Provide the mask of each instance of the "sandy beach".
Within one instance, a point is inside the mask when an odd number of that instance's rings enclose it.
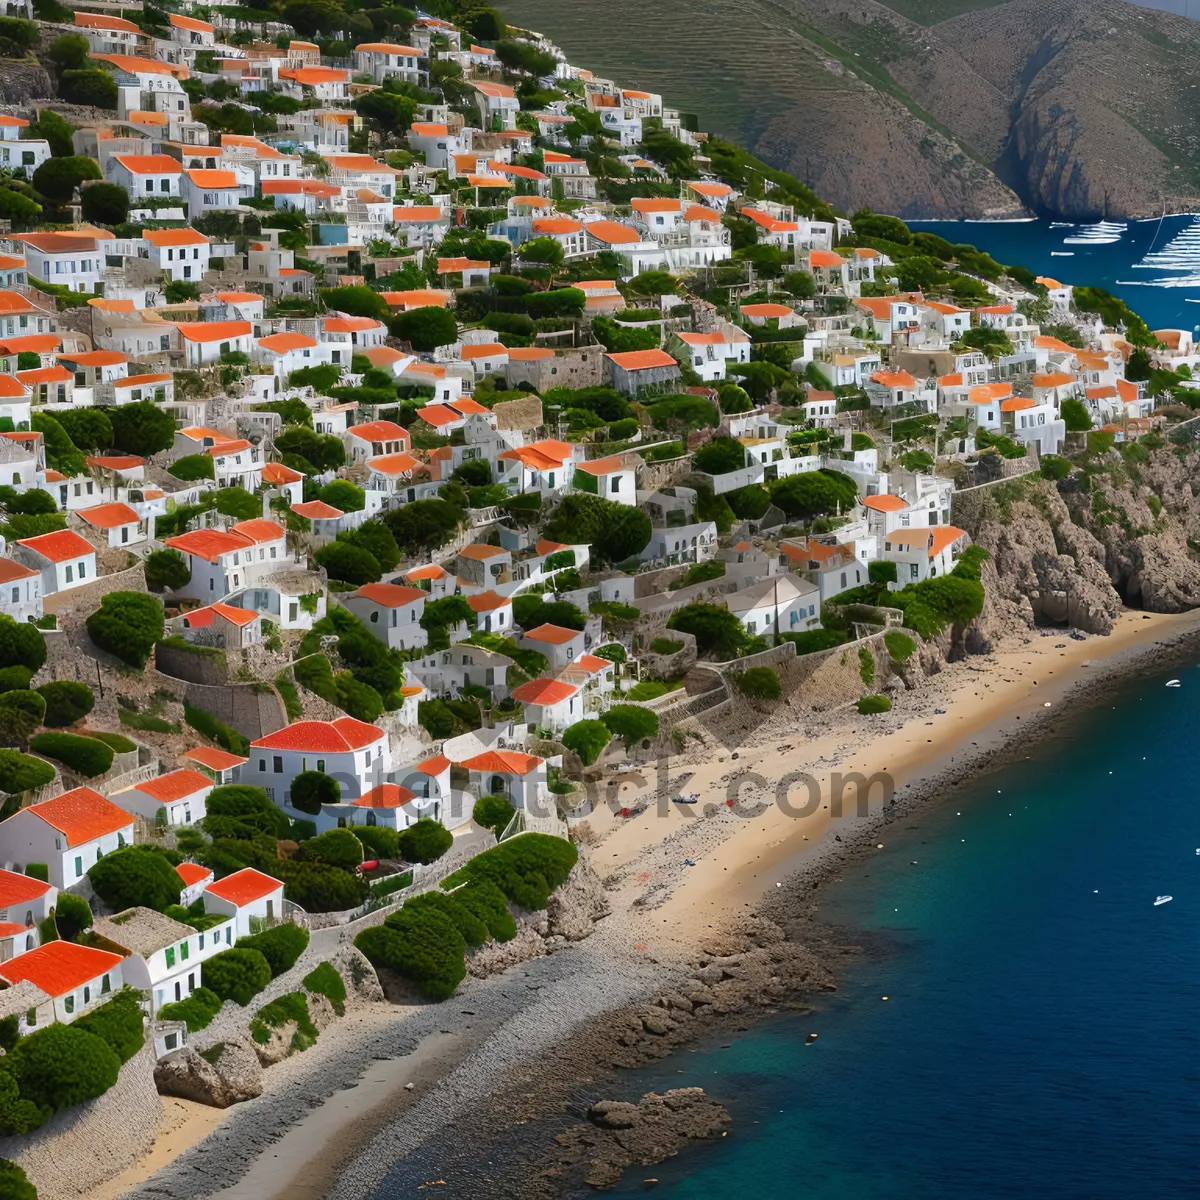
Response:
[[[666,795],[700,792],[699,805],[656,804],[628,818],[618,811],[647,797],[647,786],[625,781],[614,812],[603,805],[586,818],[586,858],[602,879],[613,912],[587,940],[484,980],[470,981],[444,1005],[393,1008],[326,1031],[313,1049],[268,1070],[265,1096],[216,1115],[208,1125],[189,1114],[158,1141],[150,1154],[98,1195],[177,1196],[365,1196],[373,1193],[389,1166],[402,1159],[424,1183],[437,1178],[451,1129],[460,1140],[464,1117],[491,1102],[502,1080],[518,1080],[529,1114],[552,1109],[573,1089],[604,1076],[599,1060],[579,1078],[580,1064],[556,1056],[560,1047],[603,1016],[655,993],[695,957],[700,943],[771,900],[789,895],[864,845],[887,840],[879,825],[945,789],[1002,753],[1015,754],[1098,688],[1187,652],[1191,634],[1200,633],[1200,612],[1175,616],[1128,612],[1109,637],[1073,638],[1063,630],[1035,631],[988,654],[956,662],[900,698],[892,714],[862,718],[852,708],[814,716],[775,712],[741,747],[688,753],[672,764]],[[876,787],[869,818],[831,816],[830,784],[834,772],[891,775],[897,801],[886,810]],[[808,815],[788,814],[774,803],[777,782],[791,772],[808,772],[821,787]],[[485,1183],[461,1176],[445,1195],[483,1195]],[[744,773],[736,812],[725,803],[732,776]],[[797,787],[790,800],[800,806],[807,795]]]

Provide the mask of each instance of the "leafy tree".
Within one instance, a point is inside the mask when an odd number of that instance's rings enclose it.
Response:
[[[103,225],[113,226],[122,224],[127,221],[130,204],[128,194],[125,188],[117,184],[105,182],[95,182],[81,189],[82,215],[84,220]]]
[[[552,268],[557,268],[562,265],[564,258],[564,252],[561,243],[553,237],[537,237],[522,244],[519,250],[519,257],[524,262],[536,262]],[[491,281],[496,284],[497,280],[494,275]]]
[[[331,310],[355,316],[369,317],[386,321],[390,311],[381,294],[364,285],[349,285],[333,288],[322,289],[322,299]]]
[[[367,884],[346,870],[319,863],[293,860],[277,864],[272,874],[285,882],[285,897],[309,912],[338,912],[352,908],[362,903],[369,891]]]
[[[750,411],[755,406],[746,390],[735,384],[723,386],[719,389],[718,398],[719,407],[724,414],[731,415]]]
[[[344,531],[337,536],[338,541],[347,543],[369,553],[376,561],[383,572],[390,571],[396,567],[401,557],[399,548],[393,535],[386,525],[379,519],[374,519],[365,522],[356,529]]]
[[[713,475],[719,475],[743,469],[746,464],[746,451],[740,442],[733,438],[719,437],[711,440],[696,451],[693,460],[697,470]]]
[[[389,327],[393,336],[410,343],[416,351],[431,351],[441,346],[452,344],[458,339],[458,325],[456,319],[447,309],[432,306],[426,306],[403,313],[392,319]]]
[[[637,507],[616,504],[600,497],[576,491],[566,496],[545,526],[544,533],[547,539],[568,544],[587,544],[591,546],[593,556],[601,561],[622,562],[641,552],[650,541],[652,529],[649,517]]]
[[[410,979],[433,999],[440,1000],[450,997],[465,976],[466,942],[460,930],[445,912],[433,907],[410,910],[407,904],[386,919],[384,926],[366,930],[357,936],[354,943],[374,965],[386,967]]]
[[[291,792],[291,804],[299,810],[317,816],[321,811],[322,804],[335,804],[340,802],[340,786],[334,778],[320,771],[304,771],[296,776],[292,783]]]
[[[694,149],[676,138],[664,129],[648,127],[644,128],[642,141],[638,148],[638,153],[662,166],[674,179],[690,173],[693,169]]]
[[[89,904],[85,898],[68,892],[61,892],[56,900],[54,913],[56,925],[60,938],[65,941],[75,941],[79,933],[92,927],[93,917]]]
[[[131,666],[144,667],[155,644],[162,638],[164,630],[164,614],[161,600],[144,594],[132,592],[111,592],[101,597],[101,607],[87,618],[88,633],[96,645],[120,658]]]
[[[74,1024],[74,1028],[81,1029],[98,1037],[110,1047],[122,1063],[126,1062],[141,1049],[144,1043],[144,1019],[138,992],[130,987],[123,987],[107,1002],[82,1015]],[[63,893],[59,898],[60,905],[64,899],[79,899]],[[88,909],[87,918],[90,925],[91,915]],[[83,902],[84,910],[88,906]]]
[[[380,580],[383,573],[381,566],[369,551],[345,541],[335,541],[322,547],[314,556],[316,563],[327,571],[330,578],[359,586]]]
[[[304,459],[309,465],[308,473],[321,472],[338,468],[345,463],[345,451],[342,442],[335,436],[318,434],[306,427],[292,427],[284,431],[275,441],[276,449],[285,456],[294,454]]]
[[[88,872],[88,878],[97,895],[115,912],[140,905],[160,912],[169,905],[178,904],[182,883],[170,859],[155,846],[135,845],[119,849],[101,858]],[[209,983],[205,964],[205,983]]]
[[[206,960],[203,969],[204,985],[222,1001],[231,1000],[245,1007],[272,979],[271,965],[259,949],[240,945],[221,952]]]
[[[42,786],[54,779],[56,772],[52,766],[32,756],[9,749],[0,749],[0,792],[13,795]]]
[[[802,270],[787,272],[783,281],[784,288],[792,295],[800,299],[810,299],[815,293],[815,282],[810,272]]]
[[[464,19],[467,29],[475,40],[487,42],[495,42],[505,39],[507,35],[507,27],[499,11],[494,8],[479,8],[469,11]]]
[[[170,448],[174,443],[175,422],[172,414],[149,401],[143,401],[112,407],[108,411],[113,430],[113,445],[128,453],[145,457]]]
[[[82,451],[91,451],[107,449],[113,445],[113,429],[107,414],[101,408],[84,408],[56,410],[55,418],[76,448]]]
[[[938,260],[932,257],[923,255],[916,255],[902,259],[897,265],[897,276],[901,289],[905,291],[924,291],[934,288],[945,278],[946,274]]]
[[[354,107],[357,112],[379,129],[385,132],[398,129],[407,129],[412,122],[416,111],[416,101],[409,97],[392,94],[380,89],[376,89],[357,98],[354,102]]]
[[[384,513],[382,520],[392,534],[399,548],[406,554],[416,554],[422,551],[436,549],[450,540],[465,522],[466,516],[463,510],[441,499],[417,500]]]
[[[24,749],[29,739],[45,718],[46,701],[37,693],[19,688],[0,694],[0,745]]]
[[[16,1163],[6,1159],[0,1159],[0,1195],[6,1200],[38,1200],[38,1193],[33,1184],[29,1182],[24,1169]],[[26,1130],[5,1129],[5,1132],[23,1132]]]
[[[219,488],[214,495],[216,511],[232,517],[239,521],[252,520],[262,515],[262,502],[251,493],[240,487]]]
[[[42,206],[29,196],[17,190],[15,182],[10,182],[0,187],[0,217],[25,222],[31,221],[42,213]]]
[[[215,479],[215,469],[214,462],[211,456],[206,454],[185,455],[175,461],[168,469],[169,473],[176,478],[185,481],[194,481],[202,479]]]
[[[851,221],[855,234],[862,239],[881,239],[902,245],[909,245],[913,240],[913,236],[907,225],[900,219],[892,216],[877,214],[867,209],[861,209],[853,214]]]
[[[68,477],[82,474],[87,470],[84,457],[68,436],[62,425],[48,413],[35,411],[31,418],[31,429],[43,433],[47,464]],[[56,162],[64,160],[48,160]]]
[[[699,602],[692,602],[676,610],[668,622],[668,628],[694,634],[699,652],[715,654],[723,660],[735,658],[741,653],[747,636],[741,623],[735,615],[722,605]]]
[[[361,865],[363,858],[363,845],[350,829],[341,828],[330,830],[306,841],[300,846],[299,860],[315,862],[347,871],[352,871]]]
[[[530,43],[507,39],[502,39],[495,46],[496,56],[507,69],[526,72],[535,77],[551,75],[555,71],[556,60],[553,55],[539,49]]]
[[[225,785],[212,789],[206,800],[205,829],[214,836],[219,836],[212,818],[220,818],[242,828],[234,832],[235,836],[250,837],[262,832],[275,839],[288,836],[290,823],[287,817],[268,797],[263,788],[245,785]]]
[[[1072,471],[1072,463],[1067,459],[1058,455],[1048,454],[1041,457],[1040,471],[1042,478],[1055,481],[1066,478]]]
[[[484,795],[475,802],[472,815],[474,821],[482,827],[491,829],[498,837],[511,821],[516,811],[508,797],[497,795]]]
[[[190,580],[190,565],[178,551],[167,548],[150,552],[145,559],[144,566],[147,585],[152,591],[161,592],[167,589],[176,590],[185,586]]]
[[[32,184],[41,194],[58,203],[69,202],[76,187],[85,180],[102,178],[99,167],[95,160],[87,157],[73,155],[66,157],[49,159],[42,163],[33,174]]]
[[[401,831],[399,847],[401,854],[406,861],[425,864],[430,863],[440,858],[453,843],[453,836],[437,821],[427,818],[421,818],[416,823]]]
[[[770,487],[771,501],[790,517],[810,518],[834,512],[839,506],[844,510],[853,504],[857,496],[856,486],[847,476],[831,471],[800,472],[775,482]]]
[[[57,38],[46,51],[46,55],[59,71],[70,69],[76,70],[86,68],[91,47],[87,39],[75,34],[67,34]]]
[[[611,740],[612,733],[602,720],[586,719],[574,723],[565,730],[562,736],[562,744],[577,754],[584,766],[591,766]]]
[[[59,96],[69,103],[114,110],[118,107],[118,90],[114,77],[105,71],[93,68],[63,70],[59,80]]]
[[[762,485],[754,484],[724,493],[723,497],[736,518],[746,520],[759,520],[764,516],[771,503],[770,495]]]
[[[37,629],[27,623],[19,623],[6,614],[0,614],[0,667],[22,666],[35,673],[45,663],[46,654],[45,640]]]
[[[964,344],[981,351],[991,357],[1014,354],[1015,349],[1004,330],[981,326],[964,332],[961,339]]]
[[[610,707],[603,715],[602,720],[614,736],[623,738],[627,750],[637,743],[656,736],[658,732],[659,723],[657,714],[649,709],[633,704],[623,704]]]
[[[354,512],[363,510],[367,504],[364,490],[346,480],[336,479],[325,485],[319,493],[320,500],[344,512]]]
[[[1092,429],[1093,423],[1085,405],[1079,399],[1065,399],[1060,406],[1060,413],[1065,423],[1067,431],[1074,432],[1085,432]]]
[[[42,109],[37,120],[31,123],[26,132],[27,138],[47,140],[53,157],[69,157],[74,154],[72,135],[76,128],[59,114],[50,109]]]
[[[44,702],[44,723],[51,727],[65,727],[74,724],[88,714],[94,706],[95,698],[89,686],[81,682],[66,680],[48,682],[36,690]]]
[[[259,934],[237,938],[236,948],[256,950],[265,958],[270,967],[272,978],[278,977],[294,966],[309,944],[310,936],[307,929],[290,922],[270,927]],[[304,846],[311,844],[305,841]]]

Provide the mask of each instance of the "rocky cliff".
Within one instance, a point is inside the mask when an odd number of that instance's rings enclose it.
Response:
[[[1200,478],[1200,453],[1171,446],[1153,450],[1144,461],[1134,448],[1130,462],[1114,451],[1097,465],[1099,470],[1078,471],[1058,484],[1033,476],[955,496],[954,518],[992,556],[984,582],[989,598],[981,625],[999,630],[1037,624],[1067,624],[1088,632],[1107,634],[1124,606],[1159,612],[1177,612],[1200,606],[1200,558],[1191,547],[1200,547],[1200,501],[1194,493],[1192,480]]]

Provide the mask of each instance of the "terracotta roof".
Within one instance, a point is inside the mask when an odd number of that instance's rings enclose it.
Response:
[[[965,531],[953,526],[935,526],[927,528],[899,529],[885,535],[885,542],[916,547],[927,546],[928,558],[933,558],[965,535]]]
[[[135,791],[149,796],[165,804],[179,800],[213,786],[211,778],[191,769],[183,768],[163,774],[144,782],[116,793],[116,796]]]
[[[270,749],[287,749],[300,751],[337,753],[358,750],[373,744],[385,736],[382,730],[349,717],[343,717],[331,722],[307,720],[296,722],[250,743],[252,747]]]
[[[89,787],[80,787],[32,806],[27,810],[66,836],[68,846],[72,848],[129,827],[133,821],[132,816]]]
[[[315,86],[336,83],[345,83],[349,81],[349,75],[348,71],[338,69],[317,67],[305,67],[301,68],[280,70],[278,74],[281,79],[290,79],[307,86]]]
[[[910,390],[915,388],[916,382],[912,375],[905,371],[894,371],[880,370],[871,375],[871,380],[885,387]]]
[[[19,955],[0,966],[0,976],[14,984],[27,980],[48,995],[57,998],[72,992],[116,967],[122,962],[122,955],[61,940],[56,940]]]
[[[410,308],[425,307],[446,307],[448,303],[448,292],[425,289],[417,289],[405,291],[380,293],[384,300],[389,306]]]
[[[507,350],[511,361],[538,361],[555,356],[554,351],[547,347],[512,347]]]
[[[393,210],[393,220],[398,223],[427,223],[448,220],[440,207],[432,206],[396,206]]]
[[[424,775],[431,776],[439,775],[446,771],[451,765],[450,760],[442,755],[436,755],[413,764],[413,769]]]
[[[191,183],[200,188],[227,189],[239,187],[236,174],[232,170],[210,169],[192,169],[184,171]]]
[[[106,62],[129,74],[147,74],[170,75],[182,80],[190,77],[186,67],[130,55],[114,54],[89,54],[89,59]]]
[[[698,194],[717,199],[726,197],[732,194],[733,190],[730,186],[722,183],[703,181],[697,181],[686,184],[690,189]]]
[[[234,524],[231,531],[249,539],[253,542],[263,544],[272,542],[284,538],[285,534],[284,528],[275,522],[261,518],[254,518]]]
[[[469,544],[458,551],[459,556],[474,561],[484,561],[507,553],[503,547],[484,544]]]
[[[677,367],[678,365],[673,357],[660,349],[650,349],[628,352],[606,354],[606,358],[618,366],[627,371],[665,367]]]
[[[39,573],[28,568],[8,558],[0,557],[0,584],[10,583],[15,580],[37,576]]]
[[[189,628],[211,628],[214,618],[218,616],[239,627],[243,627],[252,623],[259,615],[256,611],[233,606],[219,601],[208,606],[190,611],[183,615]]]
[[[607,475],[627,468],[619,456],[612,456],[601,459],[588,461],[577,464],[577,470],[582,471],[586,474],[598,476]]]
[[[18,543],[35,551],[52,562],[59,563],[70,561],[78,558],[94,555],[95,551],[91,544],[78,534],[71,530],[60,530],[31,538],[18,540]]]
[[[206,880],[211,880],[214,876],[213,870],[198,864],[186,862],[178,864],[174,869],[186,887],[190,887]]]
[[[224,531],[211,529],[189,531],[163,540],[165,546],[212,563],[217,563],[221,555],[244,549],[252,544],[249,539]]]
[[[392,783],[385,783],[378,785],[351,802],[353,806],[368,808],[398,808],[417,798],[416,793],[405,787]]]
[[[861,502],[865,508],[880,512],[897,512],[909,507],[908,503],[899,496],[887,494],[880,494],[864,497]]]
[[[271,894],[284,886],[282,882],[252,868],[247,867],[209,885],[205,892],[241,908]]]
[[[1036,407],[1035,401],[1029,398],[1021,397],[1013,397],[1002,402],[1000,407],[1002,412],[1008,412],[1021,411]]]
[[[448,573],[441,567],[435,564],[429,564],[414,568],[406,573],[405,577],[411,580],[438,579],[446,577]]]
[[[249,321],[223,321],[219,322],[174,323],[180,334],[188,342],[203,343],[217,342],[250,335],[253,327]]]
[[[532,640],[554,645],[565,645],[576,639],[583,637],[583,632],[554,625],[549,623],[545,623],[532,630],[526,632],[523,636],[525,640]]]
[[[137,456],[131,455],[100,455],[96,456],[86,456],[85,461],[87,466],[118,471],[127,471],[145,466],[145,460]],[[114,386],[120,383],[129,381],[115,381]]]
[[[16,372],[16,378],[25,385],[32,385],[44,383],[65,382],[73,379],[72,373],[58,363],[52,366],[26,370]]]
[[[542,217],[533,219],[532,228],[534,233],[540,235],[564,235],[577,233],[581,231],[583,227],[582,223],[568,217]]]
[[[402,452],[368,459],[367,465],[369,469],[383,475],[393,476],[410,473],[415,469],[424,465],[410,454]]]
[[[180,757],[191,759],[215,771],[222,771],[245,764],[249,759],[212,747],[198,746],[180,755]]]
[[[1032,375],[1032,382],[1034,387],[1051,388],[1076,383],[1078,378],[1071,373],[1056,371]]]
[[[428,595],[423,589],[386,583],[371,583],[361,587],[354,595],[361,597],[386,608],[393,609],[404,607],[417,601],[427,599]]]
[[[512,690],[512,698],[523,703],[538,705],[556,704],[578,693],[578,687],[555,679],[541,678],[526,683]]]
[[[968,394],[968,402],[975,404],[988,404],[1000,401],[1011,395],[1011,384],[999,382],[990,382],[973,387]]]
[[[540,470],[548,470],[561,467],[572,457],[573,451],[571,444],[551,439],[545,439],[535,443],[501,452],[497,457],[509,461],[519,461],[531,469]]]
[[[286,353],[293,350],[316,347],[318,343],[316,339],[300,333],[292,332],[284,332],[268,335],[259,339],[257,344],[264,349],[277,353]]]
[[[545,761],[541,758],[514,751],[501,751],[491,750],[465,760],[459,764],[469,770],[524,776],[531,773]]]
[[[134,175],[142,176],[155,175],[180,175],[184,169],[179,161],[164,154],[151,154],[147,155],[115,155],[117,161]]]
[[[193,18],[172,13],[168,14],[169,23],[174,27],[194,32],[214,32],[214,26],[206,22]]]
[[[265,463],[262,469],[262,477],[265,482],[282,485],[299,481],[305,478],[303,474],[281,463]]]
[[[127,356],[121,352],[108,350],[92,350],[94,351],[66,353],[58,355],[60,361],[69,361],[82,366],[99,366],[118,365],[129,361]]]
[[[431,405],[417,410],[418,417],[436,428],[458,422],[463,419],[463,414],[445,405]]]
[[[507,606],[511,604],[511,598],[502,596],[492,590],[491,590],[466,597],[468,604],[473,612],[477,613],[494,611]]]
[[[111,30],[135,33],[140,33],[140,27],[130,21],[120,18],[98,14],[75,12],[74,17],[74,23],[76,27],[88,29]]]
[[[503,356],[508,354],[507,347],[499,343],[488,343],[473,345],[463,345],[460,356],[463,361],[472,361],[476,359]],[[453,407],[458,407],[458,402],[453,402]],[[480,406],[480,410],[484,410],[484,406]]]
[[[835,252],[815,249],[810,251],[809,260],[810,267],[828,268],[844,266],[847,261]]]
[[[33,352],[42,353],[60,347],[62,340],[61,334],[36,334],[5,339],[0,344],[0,351],[7,355],[18,354],[25,352]],[[117,361],[125,361],[123,354]]]
[[[290,510],[298,515],[310,520],[335,519],[342,517],[344,512],[318,499],[300,504],[293,504]]]
[[[349,427],[347,432],[362,440],[370,442],[383,442],[397,440],[406,440],[410,437],[408,431],[402,427],[390,421],[379,420]]]
[[[587,233],[598,240],[610,245],[638,243],[641,239],[639,234],[630,227],[614,221],[602,220],[588,223],[585,227]]]
[[[323,323],[324,329],[328,332],[356,332],[386,328],[383,323],[373,318],[354,316],[335,316],[325,318]]]
[[[140,519],[136,511],[126,504],[118,502],[101,505],[78,511],[78,516],[92,526],[101,529],[112,529],[125,525],[138,523]]]
[[[32,877],[15,872],[0,869],[0,909],[6,909],[18,904],[25,903],[42,896],[49,890],[50,885]]]
[[[786,305],[770,303],[754,303],[741,305],[740,310],[744,315],[768,318],[779,318],[795,315],[794,310]]]

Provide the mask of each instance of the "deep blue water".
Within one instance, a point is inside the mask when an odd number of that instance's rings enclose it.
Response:
[[[1043,220],[1016,222],[909,222],[915,230],[931,231],[955,243],[971,243],[1006,265],[1019,265],[1069,284],[1101,287],[1119,296],[1153,328],[1195,328],[1200,320],[1200,217],[1181,216],[1150,220],[1108,223],[1105,227],[1068,225]],[[1085,243],[1067,242],[1066,238],[1089,238]]]
[[[730,1048],[681,1053],[637,1077],[636,1089],[701,1085],[730,1108],[735,1120],[728,1139],[690,1149],[670,1163],[630,1171],[617,1197],[644,1195],[643,1177],[663,1180],[653,1194],[675,1200],[745,1196],[794,1200],[979,1200],[992,1197],[1169,1198],[1200,1195],[1200,961],[1196,936],[1200,911],[1200,793],[1195,784],[1200,669],[1177,668],[1183,688],[1165,689],[1167,675],[1136,681],[1108,704],[1078,713],[1073,733],[1032,747],[1031,759],[986,775],[944,804],[880,835],[886,847],[826,891],[820,917],[871,934],[886,947],[855,963],[838,992],[819,1001],[817,1011],[723,1037]],[[1172,904],[1152,905],[1159,893],[1173,894]]]

